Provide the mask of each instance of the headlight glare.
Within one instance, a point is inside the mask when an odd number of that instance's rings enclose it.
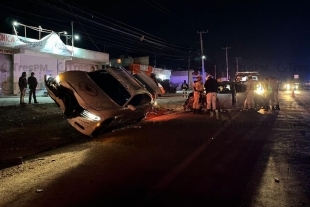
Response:
[[[100,117],[95,115],[90,112],[86,110],[85,109],[82,113],[81,111],[81,116],[83,116],[83,117],[93,121],[100,121]]]
[[[55,79],[56,82],[59,86],[60,82],[60,78],[58,74]]]

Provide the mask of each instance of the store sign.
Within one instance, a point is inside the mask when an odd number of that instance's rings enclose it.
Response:
[[[15,49],[28,49],[32,51],[35,51],[49,53],[66,56],[72,56],[72,50],[68,49],[57,34],[53,32],[40,40],[39,40],[13,35],[0,33],[0,47],[7,47]]]
[[[13,50],[7,49],[0,49],[0,53],[3,54],[13,54]]]

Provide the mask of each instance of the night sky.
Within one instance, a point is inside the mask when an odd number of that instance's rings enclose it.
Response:
[[[201,56],[200,37],[198,32],[202,32],[204,55],[208,56],[205,62],[205,68],[208,73],[214,74],[215,64],[217,69],[217,74],[223,73],[226,77],[226,60],[224,47],[228,47],[228,64],[231,77],[236,70],[236,57],[241,57],[239,64],[239,71],[250,70],[258,71],[263,76],[273,75],[281,79],[292,78],[295,73],[306,79],[310,79],[309,40],[310,30],[309,26],[310,14],[308,4],[304,1],[215,1],[211,4],[206,1],[185,0],[177,2],[148,0],[130,1],[94,1],[90,0],[82,2],[62,1],[14,0],[16,1],[2,1],[0,7],[1,11],[0,18],[2,22],[0,32],[12,34],[12,24],[14,20],[30,26],[37,26],[57,32],[66,30],[71,35],[71,22],[73,21],[74,33],[80,35],[80,40],[75,42],[76,47],[109,53],[111,58],[117,58],[121,55],[133,57],[150,56],[150,65],[173,70],[187,70],[190,62],[190,69],[201,70]],[[38,32],[31,32],[27,30],[27,37],[38,39]],[[23,28],[19,28],[19,35],[24,36]]]

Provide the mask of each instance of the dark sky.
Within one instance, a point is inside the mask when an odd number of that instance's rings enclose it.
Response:
[[[201,70],[200,47],[200,37],[197,32],[208,32],[202,34],[204,53],[207,57],[205,61],[205,67],[207,72],[214,74],[214,67],[216,64],[218,73],[226,71],[225,51],[222,47],[231,47],[228,51],[228,58],[229,68],[232,74],[236,69],[236,57],[242,58],[239,62],[239,70],[257,70],[263,75],[276,75],[282,78],[290,78],[294,74],[302,74],[303,78],[308,76],[310,70],[309,51],[310,41],[308,40],[310,32],[309,24],[310,14],[306,1],[218,1],[211,3],[207,1],[184,0],[179,2],[171,1],[142,0],[120,1],[95,1],[91,0],[79,2],[54,0],[49,1],[27,0],[1,1],[1,33],[12,33],[11,23],[15,20],[30,26],[38,26],[58,32],[66,30],[71,34],[71,21],[74,21],[74,32],[82,37],[74,46],[109,53],[111,58],[116,58],[122,55],[134,57],[143,56],[149,56],[151,65],[155,64],[155,56],[157,67],[172,69],[187,69],[189,57],[192,69]],[[23,36],[23,29],[19,29],[19,34]],[[37,38],[38,34],[36,32],[32,38]],[[27,36],[31,37],[31,32],[27,32]],[[139,40],[144,35],[144,41]]]

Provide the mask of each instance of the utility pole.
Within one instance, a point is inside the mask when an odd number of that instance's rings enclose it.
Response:
[[[74,39],[73,26],[73,20],[71,23],[72,31],[71,35],[72,49],[72,58],[74,54]]]
[[[226,79],[228,82],[228,54],[227,50],[232,48],[230,47],[226,47],[221,49],[225,49],[226,51],[226,63],[227,75]]]
[[[215,79],[217,79],[216,76],[216,64],[215,67]]]
[[[236,72],[238,72],[238,61],[242,59],[241,57],[236,57],[236,64],[237,68],[236,66]]]
[[[200,34],[200,40],[201,48],[201,52],[202,66],[202,79],[204,82],[205,78],[205,70],[204,65],[203,50],[203,46],[202,33],[208,33],[208,29],[206,32],[202,31],[203,32],[198,32],[198,31],[196,32]]]
[[[188,58],[188,79],[187,83],[188,83],[190,87],[192,84],[190,81],[190,58]]]
[[[41,34],[42,28],[43,27],[39,26],[39,41],[41,38]]]

